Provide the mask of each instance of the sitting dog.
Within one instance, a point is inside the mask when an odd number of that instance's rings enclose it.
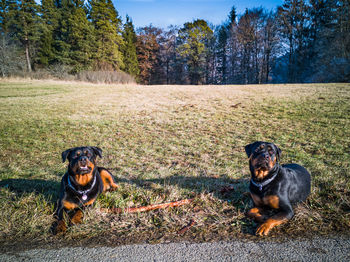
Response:
[[[311,179],[309,172],[302,166],[295,164],[290,164],[280,165],[279,162],[281,151],[277,146],[272,143],[258,141],[244,147],[249,159],[249,165],[251,174],[251,178],[249,187],[251,196],[254,203],[254,207],[248,211],[247,215],[262,224],[258,227],[256,234],[262,236],[267,235],[272,228],[286,222],[293,217],[294,213],[291,205],[307,200],[306,199],[310,193]],[[267,219],[262,213],[265,206],[277,210],[277,214]]]
[[[102,150],[97,147],[75,147],[62,152],[62,161],[65,162],[67,158],[69,162],[68,170],[63,177],[61,182],[60,193],[55,216],[57,220],[53,226],[53,234],[63,233],[67,230],[67,226],[64,220],[64,213],[71,211],[72,214],[70,222],[73,224],[81,223],[83,216],[82,209],[93,204],[100,193],[110,189],[112,190],[118,187],[117,186],[114,181],[114,176],[108,171],[105,168],[96,166],[96,160],[97,156],[102,157]]]

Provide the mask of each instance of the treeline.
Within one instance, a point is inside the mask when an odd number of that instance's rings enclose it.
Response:
[[[214,26],[201,19],[186,23],[182,26],[172,26],[165,30],[151,25],[135,30],[132,20],[127,16],[124,24],[111,0],[42,0],[40,5],[33,0],[0,0],[0,75],[4,77],[24,72],[29,73],[48,72],[54,76],[74,75],[82,77],[90,72],[124,72],[132,76],[139,82],[145,84],[245,84],[285,82],[350,82],[350,2],[346,0],[337,1],[333,0],[285,0],[284,4],[272,12],[261,8],[246,9],[245,14],[237,15],[234,6],[228,14],[228,18],[222,25]]]

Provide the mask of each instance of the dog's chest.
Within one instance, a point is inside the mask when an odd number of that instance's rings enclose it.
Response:
[[[255,194],[251,193],[251,196],[253,201],[255,205],[256,206],[260,207],[264,206],[268,206],[274,209],[278,209],[279,207],[279,197],[276,195],[269,195],[261,197]]]

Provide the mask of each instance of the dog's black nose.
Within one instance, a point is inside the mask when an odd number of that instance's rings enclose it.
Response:
[[[82,156],[79,160],[81,163],[85,165],[87,163],[88,159],[86,156]]]

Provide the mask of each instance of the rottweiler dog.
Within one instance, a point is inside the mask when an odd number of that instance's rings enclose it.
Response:
[[[295,164],[290,164],[280,165],[279,162],[281,151],[275,144],[267,142],[258,141],[245,146],[245,150],[249,159],[249,165],[251,174],[251,178],[249,187],[251,196],[254,203],[254,207],[248,211],[247,215],[262,224],[257,228],[256,234],[261,236],[268,235],[270,230],[274,227],[286,222],[294,216],[292,205],[305,201],[310,193],[311,183],[311,177],[309,172],[302,166]],[[265,207],[277,210],[276,215],[268,218],[262,213]]]
[[[96,166],[96,160],[97,156],[102,158],[102,150],[97,147],[75,147],[62,152],[62,161],[65,162],[67,158],[69,162],[67,171],[61,181],[60,193],[55,214],[56,221],[55,221],[52,228],[54,234],[63,233],[67,230],[67,226],[64,220],[64,213],[70,213],[70,220],[71,224],[77,224],[81,223],[83,216],[83,208],[90,206],[94,203],[99,194],[108,190],[113,190],[117,188],[114,176],[105,168]]]

